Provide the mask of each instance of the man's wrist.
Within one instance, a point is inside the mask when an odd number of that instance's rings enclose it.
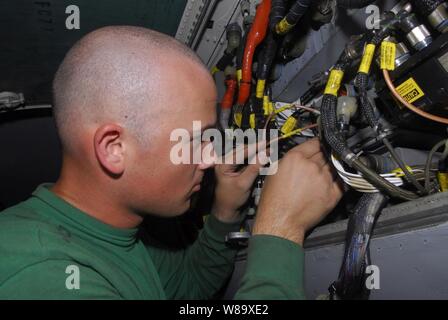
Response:
[[[294,242],[299,245],[303,247],[305,232],[302,228],[291,230],[286,230],[278,228],[275,228],[275,226],[267,226],[265,227],[259,226],[258,227],[256,223],[252,231],[252,235],[269,235],[279,237]]]

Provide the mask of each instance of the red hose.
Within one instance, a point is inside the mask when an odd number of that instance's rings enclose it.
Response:
[[[234,100],[236,90],[237,86],[237,81],[235,77],[230,77],[225,80],[225,83],[227,88],[221,102],[221,108],[224,109],[229,109],[232,107]]]
[[[258,6],[253,24],[247,38],[246,46],[244,52],[242,68],[242,78],[239,91],[238,102],[239,105],[244,105],[249,97],[250,93],[252,76],[252,67],[254,54],[257,47],[264,39],[266,35],[268,26],[271,7],[271,0],[263,0],[263,2]]]

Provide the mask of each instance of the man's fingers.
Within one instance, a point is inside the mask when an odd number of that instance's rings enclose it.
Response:
[[[342,179],[338,179],[333,182],[332,191],[333,189],[333,196],[337,199],[341,199],[344,193],[344,186],[342,181],[340,180]]]
[[[314,156],[316,153],[321,152],[321,146],[319,141],[316,137],[312,139],[307,141],[297,146],[290,150],[290,152],[299,152],[305,156],[306,158],[310,158]]]
[[[267,150],[261,150],[250,159],[248,159],[249,163],[242,174],[243,178],[253,182],[258,175],[260,174],[260,170],[266,165],[270,162],[269,155],[266,151]]]
[[[321,167],[326,166],[324,165],[328,164],[328,160],[322,152],[319,152],[315,154],[309,159],[319,165]]]
[[[244,168],[242,173],[241,174],[241,178],[247,186],[251,186],[259,174],[260,170],[263,166],[260,162],[256,164],[251,164]]]
[[[245,152],[245,157],[247,160],[249,164],[257,164],[261,162],[262,165],[265,165],[267,163],[269,154],[270,154],[270,149],[268,145],[267,147],[267,142],[268,141],[264,140],[253,144],[246,145]]]
[[[223,156],[221,164],[219,167],[221,171],[228,175],[238,176],[244,174],[250,179],[255,179],[258,174],[260,169],[269,162],[269,147],[266,147],[268,141],[264,140],[256,143],[246,144],[239,144],[234,148],[225,154]],[[240,173],[238,168],[244,164],[248,164]]]
[[[326,173],[324,174],[328,174],[329,178],[332,181],[336,181],[340,179],[339,177],[332,166],[328,161],[322,168],[322,170]]]
[[[344,193],[344,185],[342,181],[337,174],[332,166],[328,163],[322,168],[323,174],[327,175],[329,181],[330,181],[331,185],[331,189],[332,195],[334,198],[332,199],[339,199],[341,198],[343,193]]]
[[[261,153],[262,155],[269,154],[269,147],[267,147],[267,141],[263,140],[256,143],[244,144],[239,144],[234,148],[229,151],[223,155],[224,161],[222,162],[229,164],[231,163],[242,164],[247,160],[248,163],[254,164],[258,161],[255,160],[257,154]]]

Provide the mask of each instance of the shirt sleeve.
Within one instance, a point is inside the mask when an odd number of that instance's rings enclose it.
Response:
[[[46,260],[26,267],[6,280],[5,282],[0,285],[0,299],[9,300],[38,300],[42,299],[49,300],[70,300],[113,299],[115,300],[122,299],[116,290],[98,273],[93,269],[77,264],[73,261],[63,260]]]
[[[229,223],[222,222],[212,215],[209,215],[205,223],[204,227],[199,234],[198,238],[191,246],[184,250],[174,251],[165,250],[148,246],[148,250],[158,271],[163,286],[168,299],[210,299],[223,287],[233,271],[234,261],[237,250],[229,247],[225,243],[225,236],[230,232],[234,232],[240,230],[241,222]]]
[[[302,247],[291,241],[279,237],[267,235],[254,235],[250,240],[248,252],[246,269],[241,282],[241,285],[235,296],[235,299],[247,300],[248,299],[258,300],[267,299],[305,299],[303,275],[304,265],[304,252]]]

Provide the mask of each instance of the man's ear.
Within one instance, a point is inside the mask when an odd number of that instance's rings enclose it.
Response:
[[[97,129],[94,136],[94,148],[97,159],[106,172],[114,176],[121,176],[125,169],[125,147],[123,139],[123,129],[121,126],[114,124],[105,124]]]

